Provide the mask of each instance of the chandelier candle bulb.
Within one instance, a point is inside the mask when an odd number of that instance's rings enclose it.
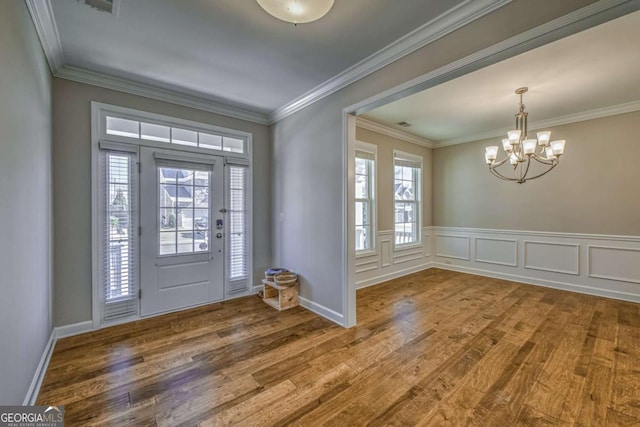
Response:
[[[552,151],[555,156],[559,156],[563,154],[565,145],[565,140],[555,140],[557,141],[552,141],[551,144]]]
[[[553,153],[553,151],[551,147],[546,147],[545,150],[546,155],[547,159],[551,160],[555,160],[557,158]]]
[[[545,147],[549,144],[551,131],[545,131],[543,132],[538,132],[537,135],[538,143],[541,147]]]
[[[496,160],[498,151],[498,146],[490,146],[486,147],[486,157],[487,159],[492,161]]]
[[[528,139],[523,142],[524,154],[530,155],[535,153],[536,146],[537,144],[537,140],[535,139]]]
[[[511,142],[511,145],[517,145],[519,142],[521,134],[521,130],[512,130],[508,132],[508,137]]]

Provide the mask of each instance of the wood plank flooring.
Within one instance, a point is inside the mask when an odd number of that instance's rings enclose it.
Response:
[[[358,327],[344,329],[300,307],[280,313],[253,296],[157,317],[60,340],[56,345],[37,403],[65,405],[66,425],[161,426],[194,425],[316,426],[393,425],[454,426],[589,426],[640,425],[640,305],[437,269],[432,269],[358,291]]]

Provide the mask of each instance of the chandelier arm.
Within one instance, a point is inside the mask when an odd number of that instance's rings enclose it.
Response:
[[[530,165],[530,156],[527,160],[527,164],[526,169],[525,168],[523,175],[521,169],[521,174],[519,182],[524,182],[528,173]]]
[[[517,181],[516,179],[507,177],[503,175],[497,171],[490,167],[491,168],[489,168],[493,175],[503,180],[510,181]]]
[[[536,179],[545,175],[555,168],[558,164],[559,163],[554,163],[550,168],[543,172],[539,174],[529,178],[527,178],[527,180],[531,180]]]
[[[506,158],[498,162],[494,162],[491,166],[490,164],[490,168],[494,168],[499,167],[505,163],[509,158],[509,156],[506,157]]]
[[[558,163],[558,160],[553,160],[547,159],[537,155],[534,155],[533,158],[540,163],[546,165],[550,166],[554,165]]]

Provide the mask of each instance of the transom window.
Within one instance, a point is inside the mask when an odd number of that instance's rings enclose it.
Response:
[[[356,251],[369,251],[374,249],[374,238],[375,228],[374,224],[375,210],[375,146],[368,144],[358,142],[355,154],[355,245]]]
[[[396,151],[394,153],[394,213],[395,243],[397,246],[420,243],[420,217],[421,205],[420,188],[422,164],[422,157]]]
[[[106,116],[106,134],[113,135],[144,140],[173,144],[234,153],[246,153],[245,140],[223,135],[216,134],[146,122],[122,118],[114,116]]]

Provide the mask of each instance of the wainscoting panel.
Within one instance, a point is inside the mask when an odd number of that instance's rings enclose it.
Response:
[[[405,248],[395,248],[393,231],[385,230],[377,232],[376,251],[372,254],[356,255],[356,284],[357,288],[367,287],[384,281],[429,268],[431,261],[431,235],[430,230],[427,226],[423,231],[421,244]]]
[[[477,262],[517,267],[518,252],[517,245],[518,247],[517,240],[511,239],[503,239],[483,237],[477,237],[475,240],[475,253],[474,260]]]
[[[588,247],[589,255],[589,277],[640,284],[640,249],[636,248],[621,247],[599,246],[591,245]]]
[[[441,257],[448,258],[466,260],[470,260],[470,238],[467,236],[456,235],[436,234],[436,247],[435,253],[437,257]]]
[[[524,249],[524,267],[528,269],[533,269],[552,272],[567,274],[579,275],[579,244],[532,241],[528,241],[523,241]]]
[[[381,248],[381,257],[382,261],[381,264],[382,268],[391,266],[392,258],[392,246],[391,239],[393,235],[391,231],[387,231],[383,232],[378,232],[378,241],[380,245],[376,246]]]
[[[427,232],[428,228],[425,228],[424,234],[423,235],[424,251],[424,255],[425,257],[429,257],[431,256],[432,248],[432,243],[431,234]]]
[[[636,302],[640,302],[640,236],[617,236],[488,229],[445,227],[432,227],[424,231],[436,237],[432,245],[433,256],[429,258],[433,267],[465,272],[520,282]]]

